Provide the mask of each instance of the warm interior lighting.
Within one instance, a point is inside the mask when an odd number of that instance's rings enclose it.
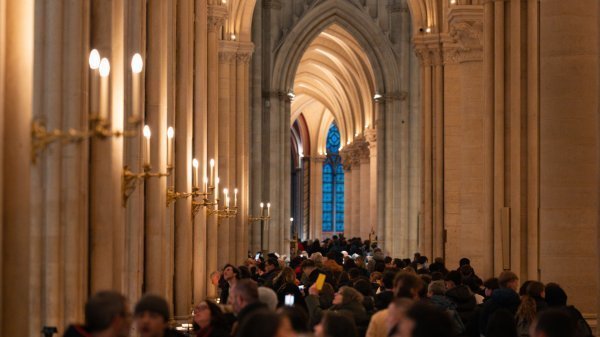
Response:
[[[236,40],[236,35],[235,34],[231,34],[231,40],[234,41]]]
[[[132,72],[138,74],[136,73],[141,73],[141,72],[143,68],[143,61],[141,55],[138,53],[136,53],[132,58],[131,64]]]
[[[94,49],[90,52],[89,60],[89,64],[90,68],[95,70],[99,68],[101,60],[98,50]]]
[[[198,168],[199,164],[197,159],[194,158],[192,162],[192,164],[194,168]],[[206,181],[206,176],[205,179]]]
[[[110,63],[108,59],[106,58],[102,58],[102,59],[100,62],[99,68],[99,72],[101,77],[107,77],[110,73]]]
[[[148,139],[149,138],[151,137],[151,131],[149,126],[147,125],[145,125],[143,129],[143,136]]]
[[[427,27],[425,30],[426,33],[431,33],[432,30],[431,27]]]
[[[294,220],[294,219],[292,216],[290,219],[290,222],[293,222]]]
[[[173,127],[169,127],[167,131],[167,133],[168,139],[172,139],[174,136],[174,131]]]

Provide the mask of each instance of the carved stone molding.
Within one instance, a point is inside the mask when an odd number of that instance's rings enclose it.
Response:
[[[369,145],[370,147],[374,147],[376,146],[377,138],[377,133],[375,129],[369,128],[364,131],[364,134],[366,142],[370,144]]]
[[[239,42],[237,52],[236,59],[238,63],[247,64],[249,64],[250,61],[254,52],[254,44],[250,42]]]
[[[207,22],[209,32],[215,32],[219,30],[225,23],[225,21],[228,16],[228,12],[226,7],[221,5],[208,5],[208,15],[207,13],[208,24]]]
[[[437,38],[435,42],[423,41],[415,42],[415,52],[417,56],[421,61],[423,66],[434,66],[442,64],[442,51],[441,46]]]
[[[238,51],[239,44],[238,42],[228,41],[223,40],[219,42],[219,61],[222,63],[228,63],[235,59],[236,56]]]
[[[465,6],[452,10],[449,14],[449,24],[448,41],[444,43],[444,64],[468,62],[469,61],[483,61],[483,7],[479,5],[476,6]]]
[[[238,52],[236,55],[236,60],[238,64],[249,64],[250,61],[252,57],[253,52]]]

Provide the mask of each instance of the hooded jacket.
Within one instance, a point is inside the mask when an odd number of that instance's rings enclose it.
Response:
[[[480,333],[485,334],[487,327],[488,322],[493,313],[500,309],[505,309],[509,311],[514,316],[520,304],[520,298],[518,294],[513,290],[509,288],[502,288],[494,290],[489,300],[484,303],[482,311],[480,317]]]

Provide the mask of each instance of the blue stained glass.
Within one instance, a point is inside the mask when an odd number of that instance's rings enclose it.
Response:
[[[334,227],[336,232],[344,232],[344,172],[339,153],[339,149],[341,142],[341,137],[337,126],[335,123],[330,126],[327,136],[326,144],[327,156],[323,165],[323,189],[322,187],[323,198],[322,211],[323,209],[322,222],[322,231],[329,232],[334,231]]]

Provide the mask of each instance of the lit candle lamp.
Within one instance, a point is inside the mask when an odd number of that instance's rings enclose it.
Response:
[[[99,70],[101,59],[98,50],[94,49],[90,52],[89,61],[89,65],[91,70],[90,77],[90,111],[92,116],[97,116],[99,113],[99,104],[98,100],[99,88]]]
[[[208,177],[204,176],[204,193],[208,193]]]
[[[223,192],[225,199],[225,208],[228,208],[229,205],[228,190],[229,189],[225,188],[224,187]]]
[[[99,115],[100,119],[104,119],[108,118],[109,112],[109,85],[110,63],[107,58],[103,58],[100,62],[99,69],[99,73],[101,78],[100,89],[100,100]]]
[[[261,216],[264,216],[264,203],[261,202],[260,205],[261,212]]]
[[[198,169],[199,163],[198,165],[198,160],[194,158],[192,162],[193,168],[193,187],[194,189],[198,188]]]
[[[267,203],[267,217],[271,216],[270,215],[270,210],[271,204],[269,203]]]
[[[236,187],[234,190],[234,206],[233,206],[234,208],[237,207],[237,198],[238,190]]]
[[[210,176],[209,174],[210,180],[210,185],[213,186],[214,186],[215,181],[214,170],[215,163],[214,159],[210,159],[209,163],[210,169]]]
[[[168,140],[167,147],[167,167],[172,169],[173,165],[174,147],[174,129],[170,126],[167,131],[167,136]],[[196,179],[196,183],[198,182]]]
[[[141,90],[141,73],[143,69],[143,60],[140,54],[136,53],[132,58],[131,64],[132,74],[132,116],[134,120],[139,118],[140,114]]]
[[[149,126],[145,125],[143,129],[143,135],[145,139],[144,145],[143,160],[143,164],[145,168],[149,168],[150,166],[150,143],[151,131]]]

